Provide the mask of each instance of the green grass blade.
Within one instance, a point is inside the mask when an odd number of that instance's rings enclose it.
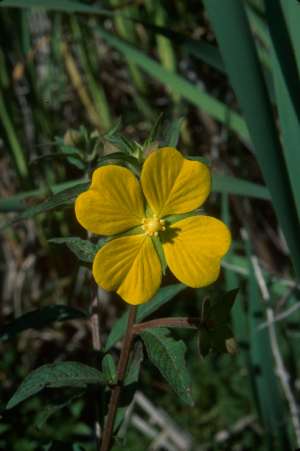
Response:
[[[259,325],[266,320],[265,312],[258,284],[255,275],[254,268],[251,261],[252,253],[250,242],[248,238],[245,241],[250,273],[248,286],[250,342],[250,353],[252,373],[254,380],[261,416],[267,433],[269,450],[277,449],[274,446],[274,439],[280,443],[278,451],[282,449],[291,450],[287,434],[285,421],[283,421],[284,415],[284,407],[279,388],[278,382],[275,374],[270,341],[269,334],[267,329],[259,330]]]
[[[105,91],[101,83],[99,76],[95,79],[92,69],[89,58],[88,50],[86,44],[87,40],[82,32],[80,25],[75,15],[71,15],[70,20],[71,27],[75,40],[77,43],[77,49],[79,54],[79,58],[82,66],[84,70],[84,74],[86,78],[87,86],[93,100],[94,105],[99,117],[100,121],[99,120],[101,129],[106,131],[112,127],[112,119],[108,101]]]
[[[295,56],[298,68],[298,73],[300,73],[300,53],[298,50],[299,46],[300,38],[300,29],[299,25],[300,21],[300,11],[299,2],[295,2],[294,0],[281,0],[281,4],[285,14],[290,34],[294,49],[297,50],[295,53]]]
[[[5,8],[5,7],[28,8],[36,8],[50,10],[69,12],[87,13],[91,14],[108,15],[113,15],[114,13],[108,10],[103,9],[96,6],[92,6],[83,4],[82,2],[69,0],[2,0],[0,3],[0,7]]]
[[[28,170],[27,163],[25,159],[23,151],[17,136],[12,122],[7,109],[5,103],[4,97],[1,91],[1,86],[0,89],[0,115],[1,123],[6,133],[7,139],[9,143],[12,156],[14,160],[17,171],[22,179],[26,179],[29,175]]]
[[[300,118],[300,90],[299,92],[300,80],[294,50],[290,37],[289,32],[280,2],[280,0],[265,0],[266,12],[265,18],[266,17],[269,28],[270,34],[277,57],[280,68],[290,100],[293,106],[293,109],[297,116],[298,122]]]
[[[292,193],[290,188],[289,179],[282,154],[282,150],[273,117],[273,113],[255,47],[254,40],[249,27],[243,4],[238,0],[229,0],[223,3],[216,0],[204,0],[205,6],[214,29],[232,85],[244,114],[255,149],[255,154],[272,197],[274,208],[288,244],[296,273],[300,278],[299,224]],[[236,69],[243,63],[243,70]]]
[[[99,27],[98,26],[95,30],[107,43],[118,50],[127,58],[134,62],[150,75],[187,100],[210,115],[217,120],[225,124],[239,135],[243,139],[249,141],[248,131],[244,121],[239,114],[233,111],[224,104],[199,88],[190,83],[180,76],[165,69],[158,63],[143,52],[137,48]]]
[[[279,116],[280,127],[282,132],[282,137],[284,148],[284,156],[289,174],[291,185],[295,200],[299,221],[300,219],[300,179],[299,175],[300,161],[300,154],[299,150],[300,144],[300,123],[295,109],[295,105],[291,98],[288,87],[284,78],[281,67],[278,61],[278,56],[273,52],[273,64],[274,68],[273,73],[276,97]]]
[[[235,177],[227,175],[214,172],[212,176],[212,190],[216,192],[227,193],[254,198],[267,200],[271,199],[270,193],[266,187],[252,182]]]
[[[218,49],[213,45],[206,42],[200,41],[189,37],[181,33],[172,30],[168,28],[163,26],[157,25],[144,21],[136,19],[131,18],[130,20],[132,20],[143,25],[147,30],[154,33],[159,34],[167,38],[173,42],[173,44],[180,46],[182,50],[191,55],[199,59],[221,72],[225,72],[224,64],[220,53]]]

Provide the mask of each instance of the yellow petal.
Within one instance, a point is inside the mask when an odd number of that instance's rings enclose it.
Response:
[[[160,286],[162,273],[160,262],[153,245],[150,237],[143,235],[131,235],[117,238],[109,242],[100,249],[96,255],[93,264],[93,274],[97,284],[109,291],[116,291],[124,300],[130,304],[141,304],[146,302],[153,296]]]
[[[96,234],[105,235],[110,235],[122,232],[141,224],[144,213],[143,197],[139,182],[130,170],[116,165],[109,165],[98,168],[94,171],[90,188],[85,192],[79,195],[76,200],[75,207],[75,212],[77,220],[85,229]]]
[[[230,231],[224,223],[214,218],[207,216],[195,216],[184,219],[173,224],[166,233],[166,237],[163,243],[163,247],[168,265],[176,278],[185,284],[194,288],[208,285],[214,282],[218,277],[220,270],[220,260],[228,252],[231,242],[231,238]]]
[[[193,210],[199,207],[206,200],[211,188],[211,183],[210,172],[207,166],[201,162],[186,160],[179,151],[174,148],[168,147],[164,147],[152,152],[146,160],[143,166],[141,178],[141,182],[144,194],[153,212],[160,217],[168,215],[185,213]]]

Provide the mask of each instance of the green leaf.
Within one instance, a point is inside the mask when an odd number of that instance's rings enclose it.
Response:
[[[205,328],[201,328],[198,333],[198,349],[201,356],[201,357],[205,358],[209,353],[211,349],[212,345],[211,344],[211,335],[209,331]]]
[[[230,311],[234,304],[236,298],[240,288],[236,288],[227,292],[222,295],[218,294],[214,299],[210,300],[209,305],[208,319],[212,319],[215,324],[225,324],[229,322],[230,318]]]
[[[225,72],[224,64],[221,56],[219,51],[217,47],[206,42],[196,39],[191,38],[184,34],[179,33],[165,27],[148,23],[137,19],[133,19],[135,22],[140,23],[148,30],[157,34],[160,34],[165,37],[171,40],[173,43],[178,45],[183,50],[189,54],[194,56],[214,68],[221,72]]]
[[[131,352],[125,375],[120,405],[119,405],[114,423],[114,434],[119,436],[119,438],[125,434],[126,434],[126,430],[122,430],[122,425],[125,419],[126,412],[132,401],[136,390],[136,385],[135,385],[138,381],[140,372],[141,364],[144,356],[143,353],[143,346],[141,341],[137,341],[132,351]]]
[[[57,305],[51,305],[27,313],[19,317],[12,322],[0,328],[0,340],[4,341],[13,338],[25,330],[30,329],[34,329],[38,330],[48,326],[56,321],[60,322],[72,319],[85,319],[89,316],[85,312],[65,305],[55,304]]]
[[[140,168],[139,165],[138,160],[134,157],[125,153],[119,152],[113,152],[113,153],[103,156],[98,160],[98,166],[104,166],[102,165],[112,164],[121,165],[126,167],[133,171],[136,175],[139,175]]]
[[[150,131],[145,141],[144,140],[143,148],[145,148],[152,144],[154,142],[158,141],[159,135],[159,130],[162,123],[163,113],[160,113],[157,118]]]
[[[130,140],[125,136],[118,132],[112,133],[111,132],[103,136],[106,141],[115,146],[122,152],[128,155],[130,155],[134,154],[137,148],[137,146],[134,142]]]
[[[112,15],[114,14],[110,11],[99,8],[98,6],[86,5],[79,1],[69,0],[2,0],[0,3],[0,7],[7,7],[30,8],[35,8],[58,11],[69,12],[88,13],[93,14],[106,15]]]
[[[297,210],[298,218],[300,218],[300,181],[298,168],[300,167],[300,154],[299,150],[300,134],[300,124],[293,100],[289,93],[287,83],[283,76],[281,68],[279,64],[278,57],[273,49],[272,54],[274,86],[275,86],[275,94],[277,102],[277,106],[279,117],[279,123],[282,134],[282,140],[284,147],[284,152],[283,152],[287,167]]]
[[[0,199],[0,212],[6,212],[23,211],[29,208],[28,202],[34,200],[35,202],[40,201],[45,199],[45,196],[49,195],[49,189],[43,187],[38,189],[25,192],[21,192],[13,196],[6,198]],[[74,180],[57,184],[50,186],[50,191],[56,194],[65,190],[65,189],[72,188],[86,181],[84,178]]]
[[[180,118],[176,119],[171,122],[168,127],[167,126],[164,133],[164,137],[161,144],[163,146],[177,147],[179,140],[181,128],[184,121],[184,118]]]
[[[70,157],[75,157],[80,160],[82,161],[80,152],[78,149],[67,146],[64,146],[64,147],[63,151],[59,152],[55,152],[47,153],[43,155],[36,157],[30,160],[29,164],[32,165],[39,163],[40,161],[56,159],[60,159],[64,160],[69,158]]]
[[[110,385],[118,383],[117,382],[117,371],[116,367],[115,362],[111,354],[107,354],[103,357],[101,367],[102,365],[102,371],[106,379]]]
[[[219,326],[211,331],[210,330],[211,345],[212,351],[214,351],[218,353],[227,353],[229,348],[233,350],[233,345],[231,348],[227,346],[228,341],[231,340],[230,343],[232,343],[233,338],[233,334],[229,326],[225,324]]]
[[[155,365],[162,375],[181,399],[183,401],[187,404],[192,406],[193,402],[191,394],[190,378],[186,366],[185,358],[186,346],[182,340],[176,340],[169,336],[169,330],[165,328],[152,328],[141,333],[140,335],[145,345],[149,359]]]
[[[131,353],[126,372],[124,380],[124,385],[127,386],[137,382],[138,381],[141,365],[142,362],[144,357],[143,350],[142,342],[138,341],[135,344],[133,351]]]
[[[266,320],[265,309],[261,297],[259,286],[256,278],[252,260],[253,252],[251,242],[247,237],[245,243],[246,254],[248,258],[249,271],[248,296],[248,321],[250,337],[250,375],[255,391],[255,400],[258,404],[258,409],[267,432],[271,436],[275,437],[278,441],[280,448],[285,449],[286,447],[290,450],[285,421],[282,423],[282,416],[284,411],[284,406],[280,389],[278,385],[278,378],[274,370],[272,350],[269,333],[267,328],[259,330],[259,325]]]
[[[45,388],[78,387],[84,388],[89,384],[103,384],[106,382],[103,374],[94,368],[78,362],[68,361],[70,362],[60,362],[44,365],[32,371],[24,380],[8,403],[6,408],[10,409],[32,396],[38,393]]]
[[[171,90],[188,100],[193,104],[213,117],[226,125],[237,133],[245,140],[249,141],[249,136],[247,128],[244,121],[239,114],[233,111],[226,105],[207,93],[198,86],[195,86],[176,73],[171,72],[163,67],[157,62],[148,56],[142,51],[113,34],[108,32],[100,27],[95,27],[95,31],[110,45],[122,53],[130,61],[143,68],[149,74],[167,86]]]
[[[219,192],[255,198],[267,200],[271,200],[271,197],[267,187],[253,182],[236,177],[218,173],[213,171],[212,176],[212,190],[215,192]]]
[[[136,322],[140,322],[147,317],[153,313],[162,306],[168,302],[175,296],[187,287],[182,284],[174,284],[161,288],[152,299],[145,304],[138,307],[137,312],[137,317]],[[125,333],[127,325],[128,319],[128,312],[126,312],[120,319],[116,321],[108,337],[104,350],[106,352],[118,341],[120,340]]]
[[[53,238],[47,241],[56,244],[66,244],[69,249],[74,253],[79,260],[89,263],[93,262],[95,255],[100,248],[106,243],[106,239],[101,240],[100,243],[96,244],[91,243],[89,240],[84,240],[80,238],[76,237],[66,237],[62,238]]]
[[[48,199],[32,207],[27,209],[19,215],[12,221],[1,226],[0,230],[8,226],[16,223],[22,220],[28,219],[34,217],[39,214],[74,203],[77,196],[88,188],[89,183],[82,183],[75,186],[59,192],[59,193],[51,195]]]
[[[280,68],[286,87],[288,96],[293,106],[292,107],[297,117],[299,125],[300,117],[300,96],[299,91],[300,79],[298,71],[297,63],[293,46],[280,0],[265,0],[266,13],[265,16],[269,28],[270,34],[277,57]]]
[[[49,443],[45,444],[43,444],[41,449],[44,451],[87,451],[82,446],[77,443],[73,443],[73,444],[60,441],[61,440],[54,440]],[[40,449],[39,447],[38,450]]]
[[[245,11],[244,2],[233,0],[222,2],[218,0],[204,0],[204,4],[218,42],[227,72],[241,109],[244,115],[254,147],[254,152],[261,169],[264,179],[272,197],[273,205],[289,247],[296,273],[300,278],[299,223],[295,203],[290,186],[289,178],[284,159],[279,135],[274,118],[273,109],[266,86],[262,69],[256,50],[254,37],[251,31]],[[245,63],[243,71],[236,71],[241,62]]]
[[[214,172],[212,175],[213,179],[213,191],[245,196],[269,200],[270,196],[268,189],[264,186],[235,177]],[[0,199],[0,212],[22,211],[26,209],[26,199],[29,198],[37,199],[44,194],[43,190],[39,189],[18,194],[4,199]],[[114,153],[101,158],[99,159],[99,165],[112,163],[117,164],[122,164],[130,168],[131,159],[137,161],[133,158],[121,153]],[[50,189],[56,194],[62,192],[66,187],[71,188],[84,182],[84,179],[77,179],[77,180],[61,184],[53,185]],[[122,159],[118,160],[117,154],[119,157],[123,155]],[[194,159],[194,157],[189,156],[190,159]],[[137,169],[132,169],[136,172],[137,172]]]
[[[82,396],[84,392],[80,392],[80,393],[73,394],[72,396],[68,395],[64,401],[61,400],[59,403],[53,404],[48,404],[42,408],[41,412],[40,410],[38,414],[38,415],[35,421],[34,420],[34,425],[37,429],[41,430],[42,428],[51,416],[55,415],[56,413],[62,409],[71,405],[74,400]]]

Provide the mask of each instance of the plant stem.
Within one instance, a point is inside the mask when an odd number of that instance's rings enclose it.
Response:
[[[117,410],[122,387],[125,374],[128,362],[133,336],[133,326],[135,321],[137,306],[130,306],[127,328],[123,343],[117,370],[118,380],[117,384],[112,388],[112,391],[109,404],[107,417],[104,429],[103,431],[101,447],[100,451],[109,451],[111,448],[111,442],[113,430],[114,421]]]
[[[97,295],[92,304],[92,313],[90,321],[92,335],[92,339],[93,349],[95,352],[95,366],[98,367],[99,354],[101,347],[100,329],[99,312],[99,299]],[[98,451],[100,451],[101,442],[100,435],[101,437],[100,414],[100,409],[99,404],[100,403],[96,402],[95,411],[96,409],[95,428],[95,432],[96,446]]]

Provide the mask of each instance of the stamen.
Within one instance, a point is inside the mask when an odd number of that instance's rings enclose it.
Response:
[[[159,219],[157,215],[153,215],[152,217],[147,218],[143,218],[141,228],[146,232],[144,233],[151,237],[154,236],[158,236],[160,231],[164,231],[166,229],[165,225],[165,221],[161,219]]]

